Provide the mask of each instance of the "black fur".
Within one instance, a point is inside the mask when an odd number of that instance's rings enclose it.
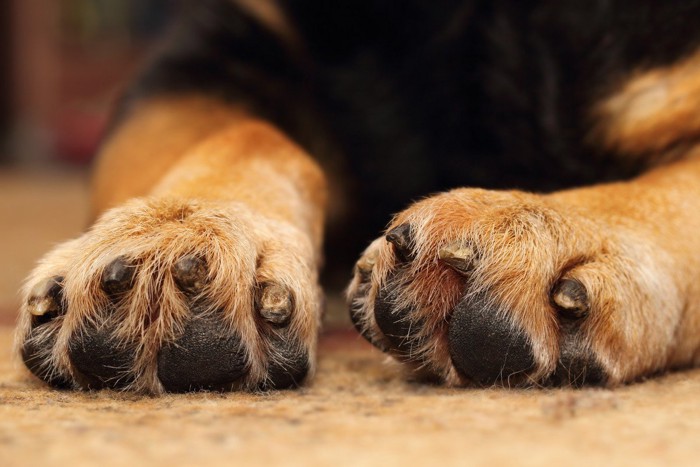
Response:
[[[275,123],[304,146],[332,171],[340,171],[346,180],[346,197],[353,202],[343,223],[330,228],[328,260],[352,261],[371,238],[376,237],[391,216],[416,198],[459,185],[545,191],[629,177],[644,169],[643,163],[630,164],[596,146],[590,138],[590,107],[631,70],[673,62],[696,49],[700,41],[700,1],[606,0],[477,1],[293,0],[279,2],[301,39],[301,45],[287,45],[228,0],[201,0],[189,3],[156,59],[137,81],[122,109],[128,109],[128,101],[156,93],[204,92],[247,106]]]

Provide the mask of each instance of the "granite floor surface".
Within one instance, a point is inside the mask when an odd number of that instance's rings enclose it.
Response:
[[[700,465],[700,370],[679,372],[616,389],[541,389],[519,390],[495,389],[449,389],[407,382],[385,358],[350,331],[339,330],[336,322],[321,338],[319,368],[311,384],[299,390],[255,394],[235,393],[204,393],[151,397],[111,392],[65,392],[51,390],[30,376],[12,356],[12,327],[17,307],[16,290],[34,261],[53,243],[75,235],[83,226],[86,205],[83,173],[42,174],[0,171],[0,303],[0,465],[6,467],[44,465],[81,466],[188,465],[283,465],[300,466],[527,465]]]

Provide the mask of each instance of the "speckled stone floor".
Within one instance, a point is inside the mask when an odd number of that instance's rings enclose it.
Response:
[[[148,465],[297,465],[301,466],[418,465],[699,465],[700,453],[700,371],[682,372],[615,390],[559,390],[447,389],[405,382],[391,367],[383,364],[384,357],[349,332],[335,332],[322,338],[319,372],[311,384],[301,390],[251,394],[202,393],[151,398],[111,392],[76,393],[51,390],[26,374],[19,365],[10,364],[10,328],[0,328],[0,463],[6,467],[36,465],[101,466]]]
[[[0,258],[0,387],[0,465],[4,467],[46,465],[76,466],[195,465],[387,466],[440,465],[588,465],[700,465],[700,370],[680,372],[617,389],[554,390],[448,389],[406,382],[383,356],[350,331],[331,330],[321,338],[319,369],[313,382],[300,390],[259,394],[229,393],[202,393],[152,398],[111,392],[76,393],[52,391],[30,376],[11,355],[12,327],[17,301],[15,290],[33,262],[54,242],[73,236],[82,227],[85,205],[82,174],[43,175],[0,172]]]

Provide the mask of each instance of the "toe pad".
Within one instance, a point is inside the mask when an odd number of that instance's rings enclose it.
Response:
[[[225,325],[216,317],[196,317],[187,325],[183,334],[180,338],[162,348],[158,356],[158,377],[166,390],[172,392],[187,392],[201,389],[218,390],[230,389],[231,385],[243,376],[247,370],[245,351],[238,336],[225,330]]]

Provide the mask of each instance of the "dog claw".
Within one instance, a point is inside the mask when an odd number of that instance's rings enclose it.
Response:
[[[52,313],[58,313],[61,308],[61,294],[63,277],[55,276],[39,284],[32,289],[28,303],[28,312],[34,316],[40,317]]]
[[[265,320],[275,325],[281,326],[287,323],[291,315],[292,307],[292,299],[291,295],[287,289],[278,285],[266,285],[263,289],[259,297],[259,313]]]
[[[129,290],[132,286],[136,268],[133,264],[124,257],[120,256],[109,264],[105,269],[102,276],[102,290],[111,296],[117,296]]]
[[[32,315],[37,316],[42,316],[46,314],[46,313],[58,311],[58,305],[51,297],[46,297],[38,301],[33,304],[29,311]]]
[[[563,314],[567,317],[577,319],[584,317],[588,312],[590,306],[586,289],[579,281],[572,279],[563,279],[557,283],[552,293],[552,301]]]
[[[404,223],[390,230],[385,237],[387,241],[393,245],[396,254],[402,261],[406,261],[412,259],[413,255],[411,247],[413,242],[412,237],[412,230],[410,224]]]
[[[372,254],[361,258],[356,264],[357,271],[361,277],[363,282],[369,281],[373,269],[376,262],[376,254]]]
[[[440,260],[458,272],[463,274],[467,274],[472,269],[475,253],[473,249],[460,243],[453,243],[440,248],[438,255]]]
[[[172,274],[176,283],[181,290],[187,293],[195,293],[203,287],[207,278],[207,272],[205,260],[193,255],[189,255],[183,257],[174,264]]]

